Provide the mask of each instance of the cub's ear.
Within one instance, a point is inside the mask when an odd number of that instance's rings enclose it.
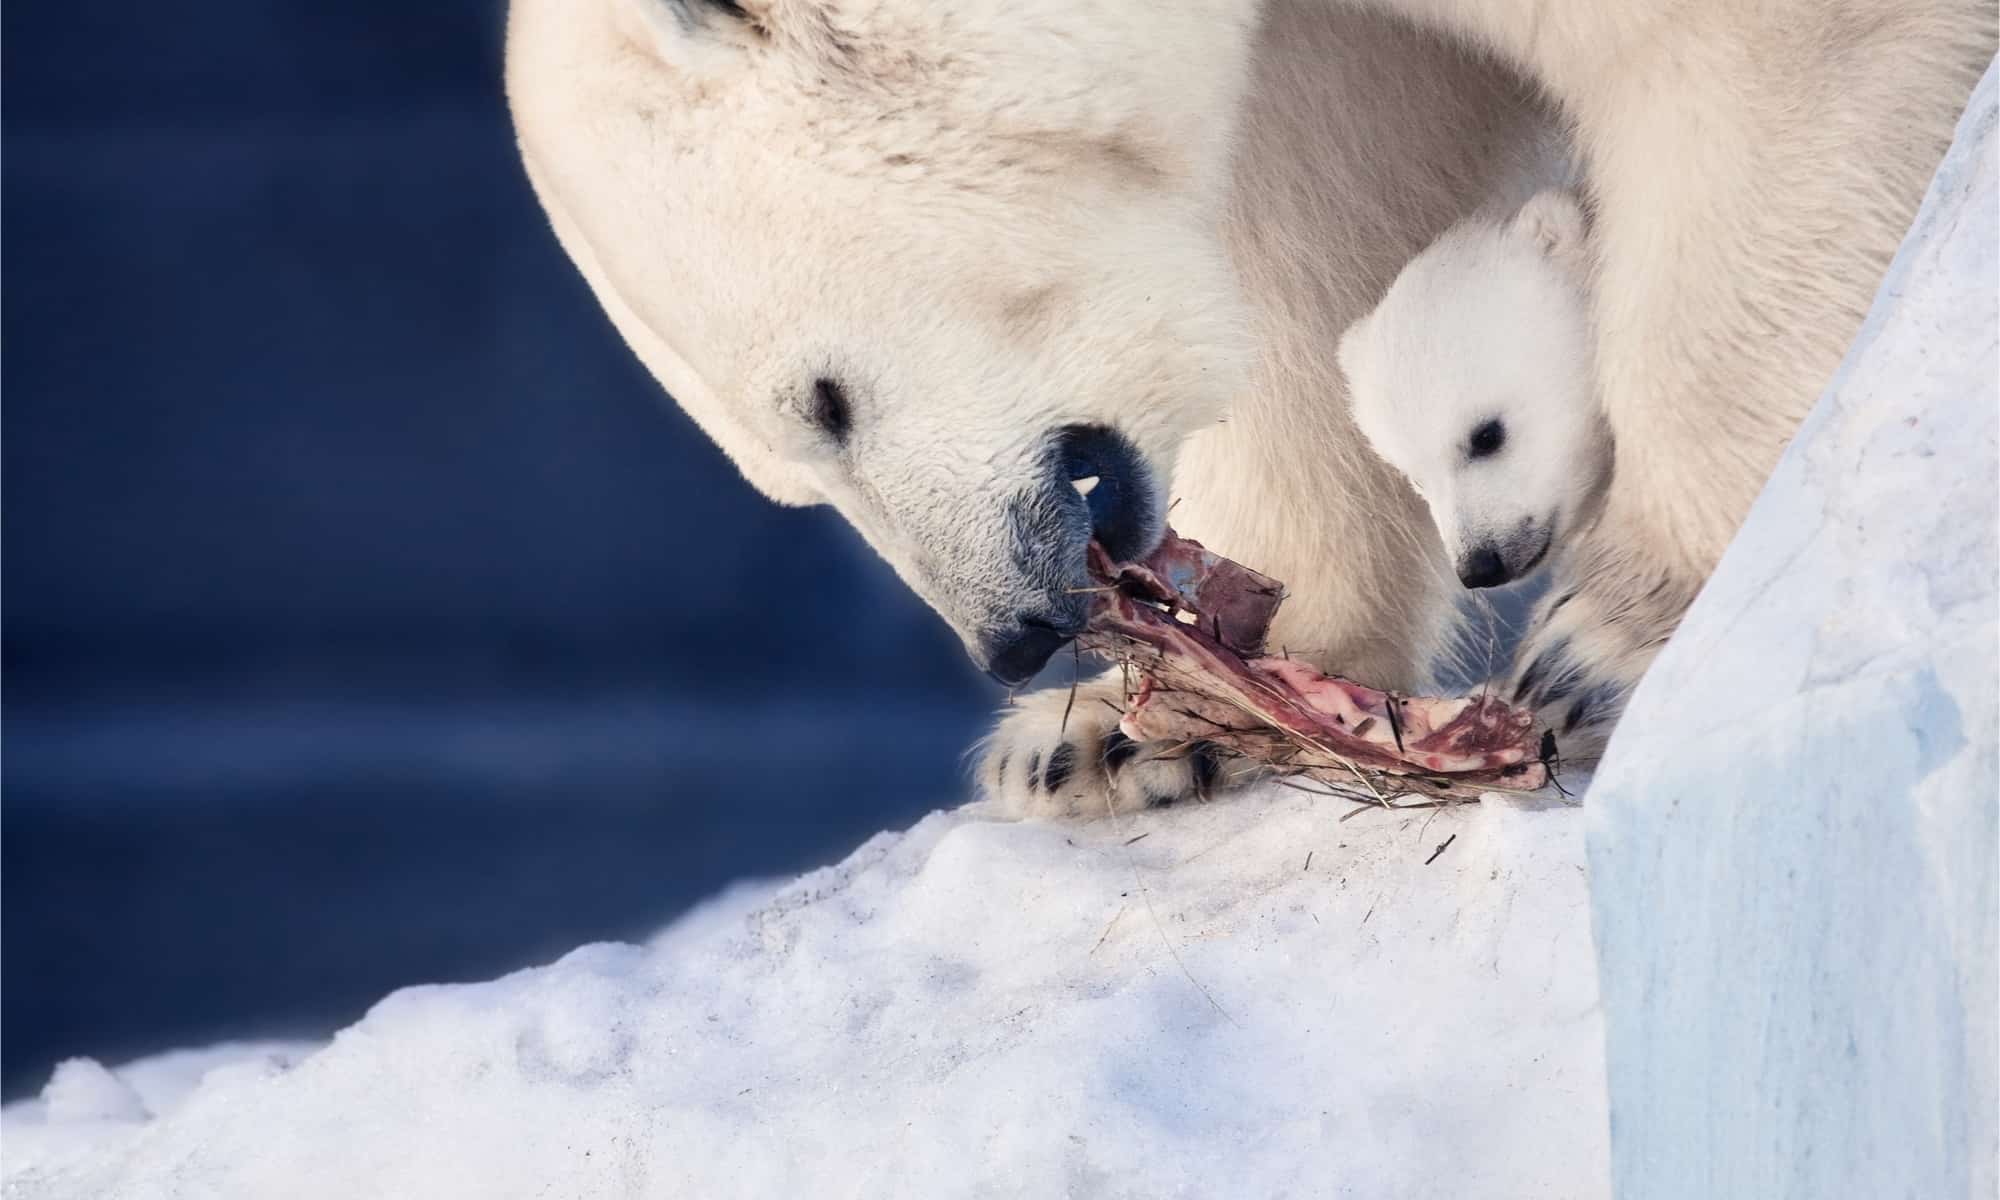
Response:
[[[665,64],[676,69],[696,72],[715,67],[763,40],[765,29],[754,9],[730,0],[620,0],[633,24]]]
[[[1347,398],[1350,406],[1354,405],[1358,377],[1363,368],[1375,313],[1371,312],[1351,324],[1341,336],[1337,349],[1337,360],[1347,383]]]
[[[1574,193],[1564,189],[1551,189],[1537,194],[1525,204],[1514,219],[1513,228],[1516,234],[1530,239],[1545,256],[1569,266],[1580,267],[1586,263],[1587,219]]]

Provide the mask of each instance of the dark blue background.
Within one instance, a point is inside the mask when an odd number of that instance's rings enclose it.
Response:
[[[630,358],[554,242],[518,168],[499,88],[501,5],[471,0],[214,0],[201,6],[16,4],[4,6],[4,867],[4,1089],[38,1086],[58,1056],[117,1056],[220,1035],[328,1031],[398,984],[488,976],[594,939],[640,935],[731,878],[789,871],[836,858],[869,833],[963,797],[959,756],[996,700],[946,631],[829,512],[781,510],[758,499]]]

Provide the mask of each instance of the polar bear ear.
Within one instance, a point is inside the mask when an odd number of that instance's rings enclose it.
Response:
[[[1513,228],[1517,235],[1528,238],[1546,257],[1572,267],[1581,267],[1585,261],[1587,222],[1581,206],[1574,194],[1565,189],[1551,189],[1537,194],[1525,204],[1514,219]]]
[[[1337,360],[1347,384],[1346,392],[1350,407],[1354,406],[1357,389],[1357,379],[1363,365],[1363,361],[1375,314],[1371,312],[1352,323],[1341,336],[1337,348]]]
[[[692,71],[714,67],[763,40],[765,31],[759,15],[753,8],[728,0],[621,0],[661,60],[671,67]]]

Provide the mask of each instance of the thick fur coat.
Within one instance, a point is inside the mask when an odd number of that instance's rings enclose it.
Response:
[[[1598,376],[1618,455],[1605,506],[1532,635],[1521,693],[1583,729],[1602,726],[1704,577],[1854,331],[1992,44],[1993,11],[1980,0],[1419,0],[1150,4],[1017,0],[512,0],[507,78],[523,159],[560,239],[639,358],[760,490],[785,503],[832,503],[961,636],[977,661],[1013,673],[1075,628],[1084,542],[1109,523],[1143,544],[1166,520],[1291,585],[1277,641],[1374,685],[1415,687],[1448,638],[1456,586],[1420,502],[1354,429],[1335,357],[1340,333],[1375,304],[1401,266],[1535,153],[1552,118],[1573,128],[1595,214]],[[1019,811],[1092,811],[1171,800],[1214,780],[1203,756],[1158,756],[1116,738],[1100,682],[1077,697],[1025,697],[1003,720],[981,761],[985,784]]]

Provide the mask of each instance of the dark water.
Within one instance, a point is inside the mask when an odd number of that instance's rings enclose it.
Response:
[[[489,976],[597,938],[640,935],[727,880],[834,861],[864,837],[961,796],[958,756],[995,700],[945,629],[828,513],[779,510],[757,498],[633,362],[558,249],[520,174],[499,92],[499,3],[233,0],[180,8],[115,2],[1,9],[5,125],[0,528],[4,533],[4,754],[0,756],[0,1087],[18,1095],[66,1053],[115,1056],[223,1034],[326,1031],[398,984]]]
[[[188,713],[145,707],[49,714],[10,721],[4,852],[7,1089],[38,1086],[55,1057],[76,1052],[115,1056],[228,1035],[325,1032],[356,1017],[388,990],[411,982],[482,979],[597,939],[638,937],[734,878],[794,871],[829,861],[882,827],[897,827],[961,797],[951,775],[980,718],[965,706],[915,709],[891,696],[851,695],[835,710],[800,702],[699,704],[661,694],[443,702],[296,700]]]

